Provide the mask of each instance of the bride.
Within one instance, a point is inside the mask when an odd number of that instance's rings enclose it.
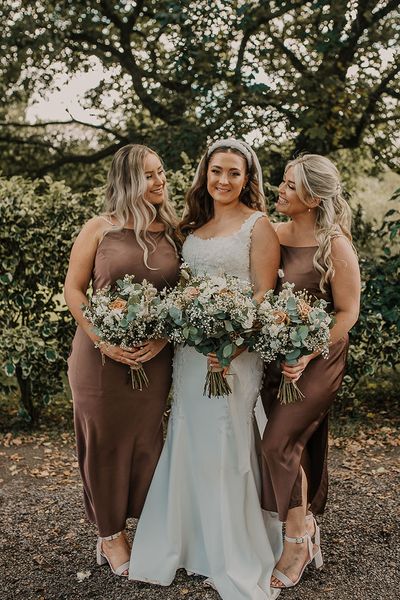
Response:
[[[259,498],[260,483],[253,433],[254,408],[261,383],[263,364],[258,355],[244,351],[231,362],[228,375],[232,393],[227,397],[209,398],[202,393],[207,368],[219,366],[215,354],[205,358],[193,348],[178,346],[174,360],[174,397],[165,445],[148,493],[133,544],[129,574],[130,579],[164,585],[172,584],[177,568],[184,568],[189,572],[205,576],[224,600],[272,600],[279,592],[270,588],[272,570],[282,551],[281,528],[277,515],[261,510]],[[178,229],[185,239],[182,250],[183,258],[195,273],[228,273],[253,283],[255,299],[260,300],[266,290],[274,287],[280,258],[279,242],[266,215],[260,165],[254,152],[245,142],[225,138],[212,144],[200,161],[192,186],[187,195],[185,216]]]

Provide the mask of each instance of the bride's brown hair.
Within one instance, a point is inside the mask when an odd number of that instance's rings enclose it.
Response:
[[[201,159],[191,187],[186,194],[185,199],[185,207],[182,219],[179,224],[177,230],[178,237],[182,242],[190,231],[194,231],[209,221],[214,215],[214,201],[207,189],[207,175],[209,162],[214,155],[218,153],[233,153],[238,155],[245,161],[246,167],[246,174],[248,178],[246,185],[240,195],[240,202],[253,209],[266,212],[265,201],[264,195],[259,188],[258,173],[253,161],[250,167],[246,156],[237,148],[225,146],[219,146],[214,151],[209,154],[206,152]]]

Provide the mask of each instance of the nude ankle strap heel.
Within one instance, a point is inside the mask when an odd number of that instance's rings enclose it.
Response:
[[[98,537],[96,547],[96,554],[97,564],[101,566],[107,563],[111,570],[114,575],[127,577],[128,575],[123,573],[129,570],[129,561],[125,562],[114,570],[110,560],[104,553],[102,549],[102,544],[103,540],[110,541],[118,538],[123,532],[119,532],[110,536]]]
[[[282,586],[275,586],[271,583],[271,587],[279,589],[293,587],[299,583],[306,567],[314,561],[317,569],[321,568],[323,564],[322,552],[320,547],[317,543],[317,536],[319,542],[320,536],[319,528],[314,519],[315,525],[315,544],[313,544],[311,535],[307,532],[302,536],[296,537],[283,536],[285,540],[291,543],[300,544],[307,543],[308,554],[308,558],[304,564],[302,569],[299,574],[298,578],[294,582],[283,573],[275,568],[273,571],[272,575],[282,583]],[[315,552],[314,554],[314,546],[318,546]]]
[[[315,543],[319,548],[320,546],[320,528],[313,514],[311,513],[310,513],[306,515],[306,521],[311,521],[313,522],[315,531],[314,530],[314,535],[310,537],[314,538]]]

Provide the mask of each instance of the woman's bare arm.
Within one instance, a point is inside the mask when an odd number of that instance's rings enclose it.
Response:
[[[104,232],[108,227],[105,221],[96,216],[86,223],[79,234],[72,248],[69,265],[64,288],[64,296],[69,309],[74,318],[77,323],[94,343],[98,342],[99,338],[93,331],[92,326],[84,316],[81,307],[88,304],[87,291],[90,281],[97,249],[98,245],[102,238]],[[125,350],[120,347],[102,343],[101,352],[114,360],[133,366],[137,366],[137,360],[133,360],[133,352],[129,350]]]
[[[275,288],[278,270],[280,265],[280,245],[277,235],[268,219],[264,217],[259,219],[255,224],[252,233],[251,252],[250,259],[251,277],[254,288],[254,298],[260,303],[266,291]]]

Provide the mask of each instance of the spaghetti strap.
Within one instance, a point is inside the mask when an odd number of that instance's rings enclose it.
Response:
[[[100,215],[100,218],[104,219],[105,221],[114,227],[117,226],[113,223],[103,215]]]
[[[279,228],[283,223],[282,220],[281,222],[275,223],[274,222],[274,226],[275,232],[277,232]]]

